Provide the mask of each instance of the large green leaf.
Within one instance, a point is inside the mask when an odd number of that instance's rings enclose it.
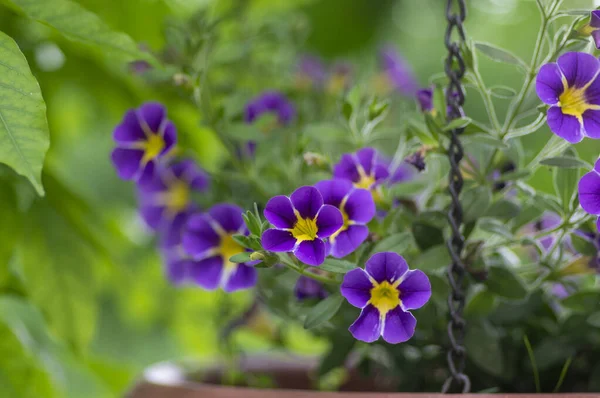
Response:
[[[95,14],[85,9],[74,1],[68,0],[0,0],[1,2],[33,19],[58,31],[68,39],[96,47],[117,57],[122,57],[126,60],[145,60],[156,64],[156,59],[149,54],[140,50],[134,40],[126,34],[112,29]]]
[[[41,172],[44,158],[49,146],[49,136],[45,105],[38,82],[32,74],[26,59],[13,39],[0,31],[0,162],[9,166],[17,172],[29,179],[39,194],[44,194],[41,178]]]

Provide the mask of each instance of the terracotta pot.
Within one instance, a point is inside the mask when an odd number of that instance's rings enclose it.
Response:
[[[411,397],[428,398],[440,398],[457,395],[475,398],[556,398],[565,396],[570,398],[585,397],[600,397],[600,394],[467,394],[407,393],[381,392],[381,385],[373,381],[352,373],[339,392],[326,392],[312,390],[313,381],[309,375],[316,365],[316,361],[312,359],[292,357],[251,357],[240,363],[240,371],[249,374],[270,376],[278,388],[268,389],[260,389],[241,386],[227,386],[219,385],[224,370],[224,366],[210,366],[198,373],[186,372],[180,366],[168,362],[155,365],[149,368],[127,396],[129,398],[407,398]]]

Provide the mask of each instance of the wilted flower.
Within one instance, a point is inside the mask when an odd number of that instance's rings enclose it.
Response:
[[[416,151],[410,155],[405,158],[404,161],[412,166],[420,172],[425,170],[426,166],[425,159],[425,154],[426,150],[424,148],[420,148],[420,149]]]
[[[346,273],[341,288],[341,292],[351,305],[362,309],[361,314],[354,323],[350,326],[349,330],[356,339],[367,342],[376,341],[381,336],[389,343],[394,344],[407,341],[413,336],[416,325],[416,319],[408,310],[417,309],[426,304],[431,295],[431,287],[428,277],[421,270],[409,270],[407,263],[402,256],[392,252],[375,253],[366,263],[365,269],[358,268]]]
[[[367,190],[354,187],[351,181],[343,179],[332,179],[318,182],[315,186],[321,194],[325,204],[334,206],[339,209],[343,217],[343,223],[342,227],[329,237],[326,242],[330,249],[330,254],[337,258],[342,258],[356,250],[367,239],[369,231],[366,225],[375,216],[375,205],[371,193]]]
[[[113,137],[118,147],[112,151],[111,157],[120,178],[126,180],[134,180],[143,185],[152,180],[157,161],[171,150],[176,141],[176,129],[173,123],[166,118],[166,109],[161,103],[147,102],[138,108],[130,110],[126,113],[122,122],[115,128]]]
[[[598,77],[600,70],[600,61],[590,54],[578,52],[569,52],[560,56],[556,63],[548,63],[541,67],[536,80],[536,91],[538,96],[544,103],[551,105],[547,112],[547,122],[552,132],[571,143],[578,143],[585,137],[600,138],[600,81]]]
[[[415,94],[419,86],[413,72],[408,64],[399,53],[392,46],[386,46],[380,53],[380,58],[381,66],[391,84],[402,94],[411,96]]]
[[[262,236],[262,244],[264,249],[276,252],[293,252],[298,259],[304,263],[314,266],[322,264],[326,256],[326,246],[323,239],[328,238],[344,225],[343,215],[335,206],[324,204],[322,195],[315,187],[305,186],[297,189],[289,197],[281,195],[273,197],[267,202],[264,212],[265,218],[275,227],[265,231]]]
[[[313,299],[323,299],[327,297],[329,293],[325,289],[321,283],[309,277],[305,276],[300,276],[296,283],[294,290],[294,294],[298,300]]]
[[[230,292],[254,286],[257,280],[256,269],[246,263],[234,263],[230,261],[231,257],[246,250],[234,240],[233,235],[238,234],[248,234],[242,216],[242,209],[232,204],[217,204],[203,214],[196,214],[189,218],[184,229],[182,240],[184,250],[194,260],[187,263],[189,277],[196,283],[206,289],[213,290],[220,286],[227,292]]]
[[[600,215],[600,159],[596,161],[596,162],[592,171],[584,175],[580,180],[578,185],[579,199],[582,208],[588,213],[594,215]],[[597,220],[597,229],[600,230],[600,219]]]

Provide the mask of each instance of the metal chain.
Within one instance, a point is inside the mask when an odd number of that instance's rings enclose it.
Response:
[[[451,201],[448,218],[452,234],[447,243],[452,262],[447,268],[447,275],[451,289],[448,299],[449,312],[448,335],[450,343],[447,359],[450,375],[442,387],[442,392],[449,392],[455,384],[464,394],[470,391],[470,380],[464,372],[466,356],[464,341],[466,324],[463,314],[465,303],[465,295],[463,283],[465,275],[465,267],[461,259],[465,241],[461,231],[463,211],[459,200],[459,196],[463,186],[463,179],[460,168],[460,162],[464,155],[463,147],[458,137],[464,129],[460,128],[451,131],[450,142],[448,154],[450,164],[449,183],[449,190]],[[465,35],[463,25],[466,15],[465,0],[447,0],[446,11],[446,18],[448,23],[445,35],[445,45],[448,51],[448,55],[445,61],[445,72],[449,80],[449,84],[445,93],[449,120],[461,117],[465,96],[461,81],[465,73],[466,67],[460,51],[460,43],[465,41]],[[458,41],[453,41],[452,35],[455,30],[458,35]],[[457,6],[455,11],[454,2]]]

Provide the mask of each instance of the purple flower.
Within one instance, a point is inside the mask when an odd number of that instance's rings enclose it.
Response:
[[[422,112],[431,112],[434,110],[433,101],[433,88],[423,88],[416,91],[416,98],[420,108]]]
[[[534,223],[533,228],[535,232],[541,232],[552,229],[560,225],[561,219],[557,214],[545,212],[538,220]],[[556,237],[555,235],[547,235],[549,236],[542,237],[539,242],[545,250],[548,250],[553,244]]]
[[[591,35],[594,41],[596,48],[600,50],[600,10],[591,10],[590,20],[589,24],[584,26],[581,30],[581,33],[587,35]]]
[[[154,179],[139,188],[139,199],[141,216],[149,226],[160,233],[165,247],[179,244],[181,231],[187,219],[195,209],[191,201],[191,192],[200,192],[206,190],[209,184],[209,179],[203,170],[198,167],[194,161],[187,159],[169,165],[157,166]]]
[[[349,330],[356,339],[367,342],[375,342],[381,335],[385,341],[392,344],[404,342],[408,340],[413,336],[416,325],[416,319],[408,310],[417,309],[426,304],[431,295],[431,287],[428,277],[421,270],[409,270],[407,263],[402,256],[392,252],[375,253],[366,263],[365,269],[358,268],[346,273],[341,288],[341,292],[351,305],[362,309],[361,314],[354,323],[350,326]]]
[[[340,178],[349,180],[353,182],[355,187],[371,190],[390,176],[387,163],[374,148],[369,147],[361,149],[353,154],[343,154],[339,162],[334,166],[333,175],[336,178]]]
[[[547,112],[547,122],[552,132],[571,143],[578,143],[585,137],[600,138],[600,80],[597,76],[600,72],[600,61],[590,54],[578,52],[569,52],[560,56],[556,63],[548,63],[541,67],[536,80],[536,91],[538,96],[544,103],[551,105]]]
[[[300,276],[295,286],[294,291],[295,296],[298,300],[313,299],[323,299],[328,296],[328,292],[324,289],[323,285],[319,282],[309,277],[305,276]]]
[[[248,124],[253,122],[262,115],[266,113],[272,113],[276,115],[280,125],[287,125],[292,121],[295,116],[295,109],[293,105],[282,93],[275,91],[267,91],[252,100],[246,105],[244,119]]]
[[[389,80],[400,93],[411,96],[417,92],[419,86],[413,73],[410,67],[398,52],[392,46],[386,46],[380,53],[380,58],[381,66]]]
[[[592,171],[584,175],[580,180],[578,185],[579,199],[582,208],[588,213],[594,215],[600,215],[600,159],[596,161],[596,162]],[[597,227],[600,231],[600,217],[597,221]]]
[[[324,204],[322,194],[314,187],[305,186],[297,189],[289,197],[281,195],[273,197],[267,202],[264,212],[265,218],[275,227],[265,231],[262,236],[262,244],[265,250],[276,252],[293,252],[299,260],[309,265],[316,266],[322,264],[326,256],[326,246],[323,240],[334,234],[343,226],[344,222],[341,212],[335,206]]]
[[[216,204],[205,213],[192,216],[186,223],[182,237],[183,249],[194,259],[187,263],[189,277],[197,284],[206,289],[211,290],[221,287],[227,292],[253,287],[257,281],[256,269],[246,263],[234,263],[228,260],[234,255],[244,252],[244,248],[235,241],[232,236],[236,234],[248,234],[242,218],[242,209],[232,204]]]
[[[168,250],[163,253],[163,261],[165,265],[165,271],[167,279],[173,284],[177,286],[182,285],[190,279],[190,271],[193,267],[195,261],[184,255],[178,250]]]
[[[162,104],[154,102],[148,102],[135,109],[129,110],[125,115],[122,122],[115,128],[113,136],[117,146],[112,152],[111,157],[120,178],[126,180],[134,180],[143,185],[152,180],[156,161],[168,153],[176,142],[176,129],[173,123],[166,118],[166,109]]]
[[[300,82],[304,84],[307,83],[316,86],[322,86],[327,77],[327,72],[322,60],[318,56],[308,55],[303,55],[300,59],[297,66],[297,74]]]
[[[369,231],[366,225],[375,216],[375,204],[372,195],[368,190],[356,188],[355,189],[351,181],[343,179],[332,179],[318,182],[315,186],[321,194],[325,204],[334,206],[340,210],[343,218],[343,224],[340,229],[331,235],[326,241],[329,247],[328,251],[333,257],[342,258],[353,252],[367,239]]]

